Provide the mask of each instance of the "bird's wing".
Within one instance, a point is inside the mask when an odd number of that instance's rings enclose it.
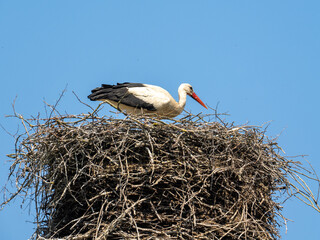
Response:
[[[143,91],[143,89],[148,89],[144,84],[136,83],[124,83],[122,84],[113,85],[109,85],[103,84],[102,86],[92,90],[92,94],[87,97],[91,100],[110,100],[133,107],[146,109],[150,111],[156,111],[157,109],[153,104],[153,102],[148,101],[148,97],[152,94],[149,90]]]
[[[165,90],[163,88],[151,85],[149,85],[145,84],[144,87],[137,87],[129,88],[128,91],[130,93],[136,97],[144,102],[152,105],[157,109],[158,109],[169,103],[172,99],[171,95]]]

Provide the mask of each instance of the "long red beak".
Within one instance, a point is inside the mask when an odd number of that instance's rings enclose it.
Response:
[[[194,99],[204,107],[207,109],[207,107],[205,105],[198,96],[194,93],[192,93],[191,97]]]

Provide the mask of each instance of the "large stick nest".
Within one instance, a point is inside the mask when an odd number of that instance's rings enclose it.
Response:
[[[289,196],[303,192],[314,208],[319,209],[313,196],[306,188],[298,188],[289,182],[288,176],[300,176],[301,165],[280,155],[281,149],[275,141],[267,138],[263,128],[244,126],[236,127],[222,123],[206,121],[199,117],[190,116],[178,121],[162,122],[156,119],[135,119],[131,117],[116,119],[88,115],[86,116],[62,116],[45,119],[26,120],[19,116],[28,131],[17,139],[16,153],[10,155],[14,160],[11,170],[11,178],[16,178],[17,191],[8,201],[17,195],[23,193],[35,203],[37,216],[36,221],[37,225],[34,239],[54,239],[58,238],[71,239],[275,239],[279,237],[278,228],[282,221],[280,211],[281,207],[277,201],[280,192],[286,192]]]

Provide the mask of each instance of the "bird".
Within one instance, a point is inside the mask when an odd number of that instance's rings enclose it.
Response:
[[[103,101],[120,111],[129,114],[139,115],[156,116],[160,118],[173,118],[181,114],[185,106],[187,95],[191,96],[194,99],[200,104],[207,109],[206,105],[205,105],[195,93],[191,85],[187,83],[181,84],[178,89],[179,100],[178,102],[172,97],[168,91],[158,86],[148,84],[124,82],[125,83],[118,83],[115,85],[104,84],[92,90],[88,98],[93,101]]]

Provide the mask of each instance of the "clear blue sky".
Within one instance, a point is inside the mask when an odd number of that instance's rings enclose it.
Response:
[[[25,116],[36,115],[44,112],[44,100],[52,104],[67,85],[67,92],[59,107],[61,111],[77,114],[89,111],[77,102],[71,91],[75,91],[80,98],[94,107],[98,104],[85,99],[92,89],[103,83],[113,83],[126,81],[148,83],[162,86],[167,89],[176,97],[179,84],[183,82],[191,83],[199,97],[209,106],[214,107],[219,103],[219,112],[229,112],[228,121],[233,121],[237,124],[247,123],[257,125],[272,121],[268,133],[272,138],[281,133],[279,141],[288,156],[305,154],[316,170],[320,173],[319,128],[320,32],[320,1],[274,0],[238,0],[228,1],[204,0],[198,1],[178,0],[146,1],[134,0],[97,0],[93,1],[75,0],[30,0],[0,0],[0,71],[1,87],[0,124],[13,133],[20,122],[3,117],[12,113],[11,104],[17,95],[16,110]],[[294,199],[285,203],[283,214],[295,222],[288,222],[288,234],[283,227],[281,233],[284,239],[320,239],[320,214]],[[27,239],[33,231],[34,211],[26,206],[21,208],[18,200],[0,212],[0,238],[8,240]],[[1,144],[0,153],[0,186],[5,183],[9,165],[5,154],[12,153],[14,146],[14,140],[0,129]],[[202,112],[211,113],[189,98],[186,109],[194,113]]]

